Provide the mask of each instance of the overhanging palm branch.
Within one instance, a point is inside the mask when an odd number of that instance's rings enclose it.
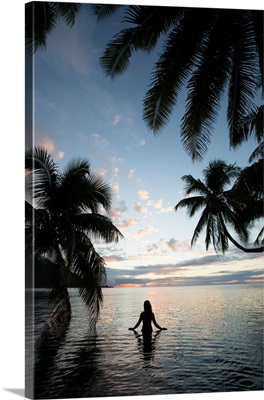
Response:
[[[34,1],[25,5],[25,30],[26,48],[26,52],[30,54],[35,53],[39,49],[45,49],[46,47],[47,38],[55,27],[61,17],[70,28],[75,23],[75,19],[81,8],[81,3],[67,3]]]
[[[230,145],[235,146],[247,139],[240,131],[241,121],[250,111],[252,107],[252,102],[259,88],[263,87],[263,11],[253,10],[211,9],[199,9],[184,7],[166,7],[126,6],[124,10],[124,21],[131,23],[133,27],[121,31],[108,44],[100,60],[103,68],[107,74],[113,78],[126,71],[133,52],[140,50],[151,51],[163,34],[164,46],[152,73],[150,86],[144,98],[143,107],[143,118],[150,129],[156,134],[163,128],[168,121],[177,102],[180,90],[186,85],[188,90],[187,105],[182,120],[180,135],[185,149],[193,159],[203,158],[209,144],[223,94],[227,93],[228,99],[227,117],[229,129]]]

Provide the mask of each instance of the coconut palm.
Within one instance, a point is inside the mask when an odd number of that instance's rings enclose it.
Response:
[[[222,97],[226,91],[228,96],[227,116],[231,147],[245,139],[239,132],[243,118],[250,113],[253,107],[252,102],[258,88],[263,88],[263,11],[253,10],[212,9],[180,7],[136,6],[125,6],[123,21],[131,25],[123,29],[110,40],[100,60],[102,67],[108,76],[115,78],[126,70],[133,52],[141,50],[149,52],[155,48],[160,38],[164,39],[163,49],[156,63],[152,74],[150,86],[144,98],[143,117],[150,129],[156,134],[163,128],[169,119],[176,104],[181,89],[186,86],[188,91],[185,112],[182,119],[180,134],[184,148],[193,159],[201,159],[207,149]],[[107,5],[97,5],[93,8],[99,19],[109,16],[118,9]]]
[[[204,182],[189,175],[182,176],[182,179],[186,184],[185,190],[187,195],[198,192],[197,196],[188,197],[180,201],[175,207],[175,211],[182,207],[186,207],[190,218],[197,212],[202,210],[201,216],[194,231],[191,241],[192,246],[196,242],[203,229],[206,228],[205,240],[206,250],[212,243],[216,252],[220,251],[224,253],[228,250],[228,239],[237,247],[245,252],[259,252],[263,251],[263,247],[248,248],[241,245],[232,237],[227,228],[227,224],[231,226],[242,241],[247,242],[249,237],[248,228],[255,218],[262,216],[256,212],[255,214],[247,217],[247,221],[241,218],[241,213],[247,214],[243,200],[237,195],[237,191],[228,188],[234,179],[240,177],[242,172],[240,168],[234,164],[227,164],[222,160],[214,160],[203,170]],[[255,210],[256,203],[255,198],[251,196],[251,207]],[[246,193],[249,195],[250,191]]]
[[[264,106],[262,105],[258,107],[254,107],[250,113],[242,119],[241,124],[240,131],[239,131],[241,138],[238,143],[239,145],[243,139],[247,140],[249,136],[253,136],[258,144],[257,148],[254,150],[249,159],[250,164],[253,160],[263,159],[264,154],[264,150],[263,146],[264,144],[263,129],[263,124]]]
[[[67,25],[71,27],[74,23],[75,19],[81,8],[81,3],[42,2],[32,2],[25,5],[25,28],[26,50],[30,54],[34,53],[41,48],[46,48],[46,44],[47,38],[61,18],[65,21]]]
[[[36,269],[41,265],[52,269],[51,289],[49,295],[50,303],[52,307],[52,320],[58,322],[71,320],[71,309],[68,286],[76,286],[83,301],[89,308],[91,316],[91,322],[96,322],[99,313],[103,298],[101,286],[105,283],[106,275],[104,259],[98,254],[93,245],[92,239],[101,239],[107,243],[119,240],[123,236],[109,218],[99,213],[101,207],[108,211],[111,206],[111,196],[110,187],[100,178],[90,172],[90,165],[88,159],[80,159],[70,162],[62,173],[46,150],[40,147],[26,151],[25,165],[27,170],[32,172],[32,182],[29,188],[32,194],[32,205],[26,201],[26,254],[32,252]]]
[[[233,197],[241,203],[241,208],[238,216],[243,223],[247,225],[250,230],[255,221],[261,219],[263,216],[264,211],[263,206],[264,195],[263,190],[263,158],[260,159],[242,170],[234,185],[232,189]],[[264,239],[261,240],[263,233],[263,227],[259,233],[255,241],[256,245],[264,244]]]

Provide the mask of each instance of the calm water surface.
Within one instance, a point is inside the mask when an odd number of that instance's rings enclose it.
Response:
[[[34,351],[36,398],[92,397],[189,393],[263,390],[263,321],[264,291],[262,285],[229,285],[219,286],[121,289],[115,288],[104,289],[104,303],[98,323],[96,333],[90,330],[87,310],[81,302],[76,291],[71,290],[71,297],[73,316],[69,327],[65,333],[57,338],[45,334],[45,293],[41,291],[36,292],[35,309],[35,334]],[[158,324],[169,329],[157,334],[153,332],[152,349],[144,349],[140,328],[136,334],[127,328],[136,324],[145,299],[150,299]],[[32,345],[29,329],[26,335],[27,350]]]

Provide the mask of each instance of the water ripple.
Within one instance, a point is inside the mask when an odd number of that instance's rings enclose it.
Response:
[[[45,320],[44,293],[37,293],[36,298],[35,333],[35,366],[36,398],[97,397],[139,395],[212,392],[254,390],[263,390],[263,287],[256,286],[252,288],[242,286],[230,288],[166,288],[122,290],[114,289],[105,292],[104,304],[96,333],[89,332],[87,311],[73,290],[73,317],[69,328],[59,337],[50,337],[45,334]],[[127,329],[137,321],[143,302],[147,297],[151,301],[159,323],[168,327],[168,331],[163,331],[153,337],[150,349],[145,347],[140,330],[137,335]],[[28,355],[32,339],[29,331],[26,337]],[[212,314],[212,303],[215,309]]]

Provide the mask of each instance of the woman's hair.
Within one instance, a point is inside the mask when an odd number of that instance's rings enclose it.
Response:
[[[148,312],[152,312],[152,308],[151,304],[149,300],[146,300],[144,303],[144,311]]]

